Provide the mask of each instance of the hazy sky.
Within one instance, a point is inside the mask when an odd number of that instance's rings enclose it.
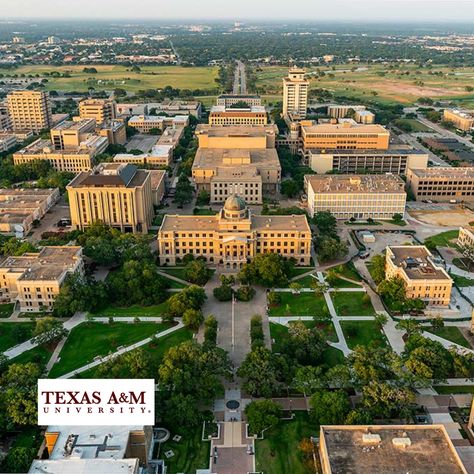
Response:
[[[399,20],[420,22],[427,21],[474,21],[474,0],[298,0],[294,1],[282,0],[75,0],[0,0],[0,13],[1,17],[88,18],[103,19],[120,18],[175,19],[179,18],[194,19],[275,19],[288,20],[292,19],[317,20]],[[295,7],[294,11],[290,11],[288,7]]]

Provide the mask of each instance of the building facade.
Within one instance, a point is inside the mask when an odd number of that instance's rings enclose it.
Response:
[[[311,232],[306,216],[261,216],[252,214],[241,198],[233,195],[227,199],[222,210],[216,216],[198,216],[166,215],[158,232],[158,245],[161,265],[174,265],[187,254],[192,254],[196,257],[204,257],[208,263],[229,270],[238,270],[244,264],[252,260],[259,253],[277,253],[286,258],[295,259],[297,265],[309,265],[311,258]]]
[[[149,133],[155,129],[162,131],[168,127],[186,127],[189,123],[189,116],[179,115],[172,117],[145,115],[141,115],[137,116],[132,116],[128,122],[128,126],[135,128],[139,133]]]
[[[338,173],[354,174],[361,173],[367,173],[378,174],[391,173],[401,175],[406,175],[407,169],[411,168],[424,169],[428,168],[428,155],[424,153],[407,146],[397,145],[384,150],[313,150],[309,152],[308,163],[312,170],[319,174],[323,174],[334,171]]]
[[[457,129],[464,131],[470,131],[474,126],[474,116],[468,112],[455,109],[444,109],[443,114],[443,119],[454,124]]]
[[[460,227],[457,243],[464,257],[474,262],[474,227],[470,226],[471,227]]]
[[[0,133],[0,153],[5,153],[12,149],[16,147],[17,143],[17,139],[15,135],[10,133]]]
[[[28,253],[21,256],[9,256],[0,261],[0,300],[4,302],[18,302],[20,312],[30,312],[51,311],[56,297],[59,293],[61,287],[68,274],[79,272],[83,272],[82,248],[75,246],[62,246],[60,247],[43,247],[39,253]]]
[[[112,121],[116,118],[115,101],[108,99],[85,99],[79,102],[79,115],[81,119],[94,119],[98,126],[104,123]]]
[[[430,200],[438,202],[454,201],[459,202],[474,202],[474,167],[435,167],[437,168],[415,169],[409,169],[407,172],[407,185],[411,190],[417,200]]]
[[[217,97],[216,105],[221,106],[227,108],[237,104],[244,103],[250,107],[255,106],[261,106],[262,104],[260,96],[256,95],[223,94]]]
[[[283,116],[290,116],[301,119],[306,117],[308,104],[308,98],[309,82],[305,76],[305,70],[297,67],[290,68],[288,76],[283,79]]]
[[[213,106],[209,114],[209,125],[267,125],[268,119],[265,107],[261,106],[254,106],[247,108],[236,108],[220,106]]]
[[[406,297],[412,299],[421,299],[429,306],[449,306],[453,281],[447,272],[441,267],[435,264],[431,252],[424,246],[388,246],[386,249],[386,278],[389,279],[396,277],[400,277],[405,283],[406,287]]]
[[[100,221],[123,232],[144,233],[148,232],[154,214],[153,209],[153,193],[150,173],[145,170],[138,170],[134,165],[119,163],[106,163],[98,166],[91,171],[82,172],[71,181],[67,187],[71,216],[72,229],[82,230],[95,222]]]
[[[329,211],[338,219],[379,219],[384,220],[393,218],[394,214],[405,215],[406,193],[404,189],[404,181],[398,176],[389,174],[387,175],[305,175],[305,186],[308,202],[308,211],[311,216],[320,211]]]
[[[7,99],[8,112],[14,131],[29,130],[38,133],[43,130],[51,128],[52,124],[52,112],[49,94],[43,91],[38,91],[23,90],[19,91],[14,91],[8,94]]]

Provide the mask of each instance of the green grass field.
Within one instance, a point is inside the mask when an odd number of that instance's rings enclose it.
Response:
[[[60,361],[54,365],[49,375],[52,378],[65,374],[81,367],[93,361],[96,356],[105,356],[111,352],[115,352],[118,347],[131,345],[168,328],[170,324],[142,323],[119,323],[107,324],[88,322],[75,327],[71,332],[60,354]]]
[[[294,282],[299,284],[303,288],[311,288],[311,283],[316,280],[318,279],[310,275],[308,275],[306,276],[296,280],[294,280]],[[290,281],[289,284],[293,282],[291,281]]]
[[[335,271],[338,275],[359,282],[363,281],[359,273],[352,262],[347,262],[347,263],[340,265],[331,268],[331,270]]]
[[[10,348],[31,338],[35,325],[34,323],[26,323],[0,323],[0,352],[10,349]]]
[[[328,309],[323,296],[316,297],[314,293],[300,293],[299,295],[295,295],[290,292],[282,292],[278,294],[281,296],[281,301],[279,305],[274,307],[270,307],[269,312],[269,316],[316,316],[324,314],[328,314]]]
[[[86,65],[47,66],[39,65],[27,65],[12,69],[0,68],[0,73],[8,75],[13,74],[40,75],[41,79],[45,77],[44,73],[58,72],[63,73],[68,72],[71,77],[59,77],[47,76],[46,90],[79,91],[87,91],[90,86],[97,90],[110,90],[116,88],[121,88],[132,92],[148,89],[158,89],[167,86],[184,89],[215,89],[217,85],[215,81],[218,71],[218,67],[198,67],[164,66],[142,66],[140,73],[128,71],[126,66],[118,65],[92,65],[98,70],[96,74],[82,72]]]
[[[437,330],[430,328],[424,329],[428,332],[443,338],[454,343],[458,344],[467,348],[472,348],[471,346],[457,326],[446,326]]]
[[[469,278],[462,276],[460,276],[450,272],[449,274],[456,284],[457,286],[462,287],[467,287],[474,286],[474,279]]]
[[[37,364],[41,366],[41,367],[45,367],[51,357],[54,348],[52,347],[38,346],[25,352],[11,360],[11,364],[12,363],[24,364],[32,362]]]
[[[168,305],[167,301],[160,304],[151,306],[141,306],[135,305],[125,308],[112,306],[108,307],[103,310],[96,313],[90,313],[94,317],[158,317],[168,310]]]
[[[339,316],[374,316],[376,313],[366,292],[342,292],[331,293],[331,297],[333,301],[336,311]]]
[[[349,281],[345,279],[340,278],[336,278],[332,283],[331,281],[331,287],[340,289],[341,288],[361,288],[361,285]]]
[[[436,386],[432,387],[439,393],[437,394],[474,394],[474,385],[468,385],[466,386]]]
[[[440,233],[427,238],[424,243],[428,248],[443,247],[452,247],[455,245],[453,241],[458,238],[459,230],[451,230],[444,232]]]
[[[6,303],[4,304],[0,304],[0,318],[6,318],[10,317],[12,313],[14,308],[14,304],[12,303]]]
[[[347,343],[350,349],[354,349],[358,345],[366,346],[373,342],[378,346],[385,347],[387,346],[387,342],[385,336],[381,333],[376,324],[375,321],[340,321],[341,326]]]
[[[307,474],[310,472],[304,464],[300,453],[298,447],[303,438],[308,438],[312,436],[317,436],[319,432],[319,427],[310,422],[308,413],[304,412],[295,412],[293,420],[280,420],[278,425],[266,431],[263,440],[257,440],[255,449],[256,453],[256,470],[268,474]]]
[[[422,123],[415,119],[400,118],[395,121],[395,125],[399,126],[399,125],[403,126],[404,125],[411,127],[412,131],[415,132],[433,132],[433,130]]]

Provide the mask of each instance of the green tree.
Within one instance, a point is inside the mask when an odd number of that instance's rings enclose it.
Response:
[[[327,346],[324,334],[316,328],[307,328],[303,321],[295,321],[288,325],[288,338],[283,350],[288,356],[295,359],[299,364],[306,365],[316,365]]]
[[[315,225],[316,225],[320,234],[335,237],[333,236],[337,236],[337,221],[333,214],[329,211],[318,211],[314,216],[313,220]]]
[[[297,368],[295,376],[291,385],[299,391],[310,395],[323,388],[327,387],[327,381],[325,375],[321,366],[302,366]]]
[[[207,282],[209,278],[211,273],[207,267],[206,263],[199,259],[191,262],[186,266],[184,274],[186,280],[198,285],[203,285]]]
[[[371,381],[362,388],[363,395],[362,402],[363,406],[375,417],[389,418],[401,416],[405,418],[409,418],[410,408],[415,401],[415,396],[413,391],[406,387],[401,387],[392,385],[386,382],[376,381]]]
[[[217,287],[213,289],[213,294],[215,298],[219,301],[224,302],[233,300],[232,299],[233,291],[230,285],[223,284],[219,287]]]
[[[245,407],[245,412],[249,426],[249,432],[260,435],[262,431],[277,425],[280,419],[282,411],[280,405],[271,400],[267,399],[268,400],[259,400],[253,401]]]
[[[175,317],[181,317],[187,309],[200,309],[206,300],[206,295],[204,289],[196,285],[192,285],[171,296],[168,301],[169,312]]]
[[[8,454],[4,460],[2,466],[5,472],[14,473],[23,473],[28,472],[31,464],[35,458],[37,451],[36,449],[32,447],[14,446],[8,450]]]
[[[184,206],[192,201],[194,189],[188,178],[185,174],[181,174],[178,179],[174,201],[180,206]]]
[[[310,401],[310,415],[312,422],[318,425],[336,425],[343,424],[350,410],[350,404],[348,394],[342,390],[333,391],[325,390],[321,390],[312,395]]]
[[[299,194],[300,190],[300,188],[297,182],[292,179],[288,179],[281,182],[281,193],[288,198],[293,198]]]
[[[422,329],[421,324],[417,321],[414,319],[410,318],[408,319],[404,319],[399,321],[396,325],[397,329],[405,331],[409,338],[412,334],[420,333]]]
[[[241,286],[241,287],[237,289],[236,294],[235,292],[237,300],[246,302],[250,301],[254,297],[256,292],[255,289],[250,286]]]
[[[341,241],[337,238],[325,236],[317,239],[317,250],[319,258],[322,262],[332,261],[344,257],[348,252],[348,246],[346,242]]]
[[[67,336],[68,332],[63,326],[63,323],[59,320],[53,317],[46,317],[37,320],[35,329],[33,333],[33,341],[40,345],[49,343],[60,339]]]
[[[183,324],[188,328],[197,331],[201,325],[204,321],[204,317],[202,311],[200,310],[190,308],[186,310],[183,314],[182,319],[183,317]]]
[[[370,264],[371,268],[370,269],[370,273],[374,281],[378,286],[381,282],[385,280],[385,259],[384,255],[375,255],[371,260]]]
[[[269,287],[279,287],[286,285],[288,281],[289,264],[278,254],[274,253],[265,253],[263,254],[258,254],[251,262],[244,265],[238,275],[238,279],[244,284],[260,284]]]
[[[204,338],[203,349],[207,349],[216,347],[217,339],[217,335],[218,323],[216,319],[213,315],[209,315],[204,322],[205,329],[204,330]]]

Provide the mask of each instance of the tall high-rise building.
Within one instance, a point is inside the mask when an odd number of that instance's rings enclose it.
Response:
[[[105,122],[108,122],[112,120],[116,117],[115,104],[114,100],[106,99],[84,99],[79,104],[79,114],[81,119],[94,119],[98,125],[100,125]]]
[[[305,70],[297,67],[290,68],[288,76],[283,79],[283,116],[290,115],[295,116],[298,118],[306,118],[309,82],[305,77]]]
[[[7,99],[8,111],[14,131],[30,130],[37,133],[45,129],[49,129],[52,125],[52,111],[48,92],[40,91],[20,90],[22,91],[14,91],[8,94]]]

